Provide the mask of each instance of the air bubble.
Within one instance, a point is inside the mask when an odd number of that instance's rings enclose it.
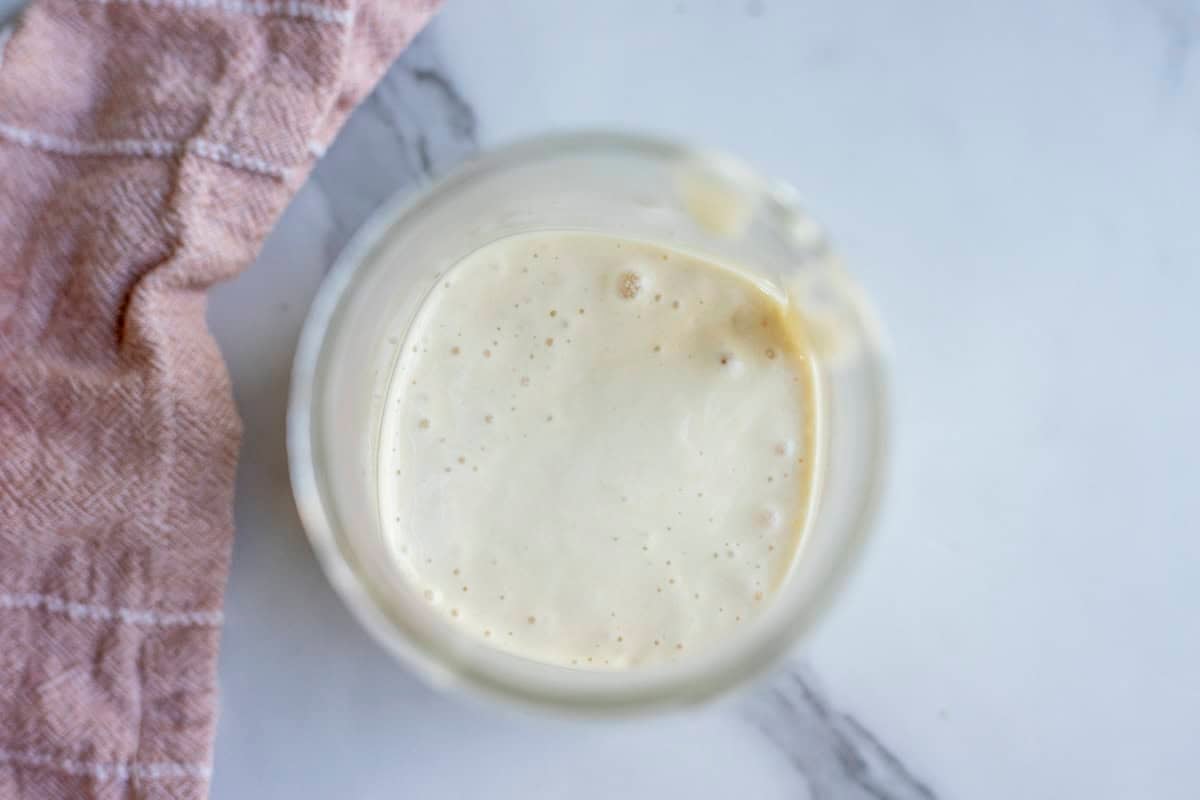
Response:
[[[634,299],[639,293],[642,286],[642,282],[641,278],[637,273],[631,272],[625,272],[620,277],[618,283],[618,292],[621,297],[625,299]]]
[[[719,364],[731,375],[737,375],[741,373],[744,367],[743,363],[737,356],[732,353],[726,352],[722,352],[718,357]]]
[[[780,513],[771,507],[765,507],[757,512],[755,516],[755,520],[760,528],[773,528],[779,524]]]

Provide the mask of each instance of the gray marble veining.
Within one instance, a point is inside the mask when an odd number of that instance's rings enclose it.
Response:
[[[790,662],[765,679],[762,685],[755,687],[743,705],[745,717],[795,767],[811,800],[935,800],[936,796],[931,788],[907,768],[898,757],[852,715],[838,710],[818,687],[819,681],[808,666]]]
[[[349,120],[313,172],[309,185],[324,201],[329,229],[325,237],[325,255],[330,262],[372,212],[395,193],[415,190],[477,149],[475,113],[446,75],[439,58],[434,33],[429,31],[418,36]]]
[[[1193,57],[1200,39],[1200,3],[1195,0],[1142,0],[1146,8],[1156,21],[1164,41],[1164,77],[1170,88],[1179,88],[1189,61]]]

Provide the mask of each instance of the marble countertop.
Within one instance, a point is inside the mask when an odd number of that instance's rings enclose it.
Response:
[[[622,0],[604,3],[452,0],[352,119],[287,212],[253,268],[215,292],[209,318],[228,361],[246,428],[236,502],[237,534],[220,668],[222,707],[212,796],[216,798],[572,797],[937,798],[1194,798],[1200,787],[1194,763],[1200,738],[1200,0],[1035,0],[885,4],[853,0]],[[795,184],[876,302],[891,337],[896,444],[883,516],[865,562],[829,618],[782,669],[744,693],[701,711],[633,721],[598,723],[532,717],[433,693],[393,661],[354,624],[317,569],[291,502],[283,437],[289,364],[308,303],[335,254],[375,206],[480,148],[538,131],[594,125],[653,130],[722,147]]]

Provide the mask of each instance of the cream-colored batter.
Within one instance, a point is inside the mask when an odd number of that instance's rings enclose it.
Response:
[[[789,570],[806,513],[809,485],[811,367],[782,298],[740,271],[655,245],[565,230],[506,238],[476,251],[448,272],[420,308],[402,348],[388,393],[380,451],[381,516],[393,555],[415,590],[461,631],[529,659],[582,668],[625,668],[679,658],[711,645],[765,606]]]

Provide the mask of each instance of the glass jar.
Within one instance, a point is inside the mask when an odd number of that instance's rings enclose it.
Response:
[[[812,626],[845,576],[865,537],[879,496],[885,434],[884,388],[878,336],[861,296],[830,251],[824,234],[798,206],[793,189],[758,175],[734,159],[653,138],[605,133],[554,135],[522,142],[474,159],[418,197],[390,203],[377,212],[343,252],[315,299],[295,356],[288,424],[290,475],[301,516],[323,570],[351,610],[386,648],[438,686],[467,689],[533,705],[589,712],[621,712],[698,702],[744,682],[783,655]],[[441,274],[472,251],[505,236],[566,228],[648,241],[738,266],[781,288],[808,333],[816,371],[810,504],[795,561],[771,603],[749,623],[713,646],[675,663],[617,671],[579,670],[530,661],[465,635],[437,615],[398,572],[383,538],[378,499],[378,454],[382,409],[393,365],[411,319]]]

